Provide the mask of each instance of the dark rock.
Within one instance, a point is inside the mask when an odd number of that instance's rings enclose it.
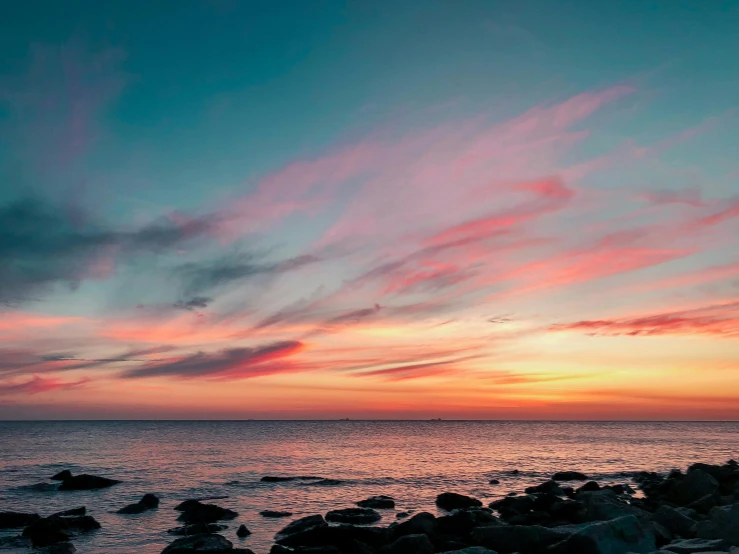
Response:
[[[707,514],[713,507],[717,505],[719,499],[716,494],[708,494],[687,505],[686,507],[694,510],[699,513],[703,514]]]
[[[473,521],[476,526],[491,523],[498,522],[498,519],[494,515],[490,508],[478,507],[474,507],[460,510],[470,515]],[[457,512],[452,512],[453,514]]]
[[[259,481],[266,482],[274,483],[283,482],[298,481],[313,480],[323,480],[324,478],[316,476],[263,476]]]
[[[155,495],[150,493],[146,493],[141,499],[139,503],[145,506],[150,509],[158,508],[160,502],[159,498]]]
[[[493,485],[497,485],[501,483],[500,482],[498,479],[491,479],[489,482],[489,484]]]
[[[684,513],[676,509],[669,506],[663,505],[652,515],[652,520],[663,526],[674,534],[683,537],[693,537],[695,533],[694,528],[697,522]]]
[[[82,490],[93,490],[110,487],[121,482],[120,481],[103,477],[96,476],[92,475],[82,474],[80,475],[72,476],[64,479],[58,489],[59,491]]]
[[[33,523],[24,529],[23,536],[29,539],[34,547],[43,547],[58,543],[69,541],[70,537],[65,531],[63,525],[58,521],[62,518],[44,518]]]
[[[18,489],[31,491],[38,492],[44,492],[55,491],[59,489],[59,484],[42,482],[29,485],[24,485],[17,487]]]
[[[708,473],[700,469],[696,469],[689,472],[673,486],[669,492],[668,497],[671,501],[681,506],[686,506],[701,499],[707,495],[714,495],[717,501],[719,484],[717,480]]]
[[[206,504],[197,501],[188,504],[177,519],[186,523],[213,523],[222,520],[230,520],[237,517],[238,513],[232,510],[223,508],[213,504]]]
[[[555,481],[550,480],[535,486],[526,487],[525,492],[528,494],[541,493],[545,493],[552,494],[560,496],[564,496],[564,492]]]
[[[396,506],[393,498],[388,496],[382,495],[378,495],[367,498],[356,503],[359,507],[378,509],[392,509]]]
[[[303,484],[310,486],[337,486],[343,483],[341,480],[333,479],[322,479],[315,481],[310,481]]]
[[[278,536],[285,536],[290,535],[307,530],[308,529],[317,526],[325,526],[327,525],[322,515],[311,515],[293,521],[277,533]]]
[[[586,512],[586,521],[600,521],[613,519],[624,516],[632,515],[645,518],[648,514],[643,510],[637,507],[630,505],[618,497],[613,491],[607,490],[602,490],[578,495],[578,499],[584,504]]]
[[[475,526],[475,521],[471,513],[459,509],[450,515],[440,517],[435,520],[435,528],[438,533],[450,535],[467,535]]]
[[[727,542],[722,539],[709,539],[693,538],[674,541],[666,545],[662,550],[667,554],[673,553],[676,554],[689,554],[705,552],[725,551],[729,546]]]
[[[739,504],[735,504],[729,506],[719,507],[715,507],[710,511],[706,520],[698,522],[695,527],[696,536],[700,538],[711,539],[723,539],[733,546],[739,546]]]
[[[174,510],[181,511],[185,511],[189,507],[204,502],[202,501],[211,500],[225,499],[230,497],[227,495],[220,496],[213,496],[205,497],[190,499],[183,501],[173,508]]]
[[[269,554],[291,554],[296,552],[292,549],[278,544],[274,544],[271,548]]]
[[[396,514],[396,519],[403,519],[409,517],[410,514],[407,512],[400,512]]]
[[[485,526],[475,528],[471,534],[476,543],[487,548],[504,553],[519,552],[523,554],[539,554],[547,547],[563,540],[569,536],[572,531],[560,531],[539,526],[502,525],[504,526]]]
[[[511,475],[517,475],[521,472],[519,470],[515,469],[511,470],[510,469],[507,473]]]
[[[595,481],[589,481],[577,489],[577,493],[584,492],[588,492],[597,491],[601,489],[600,485]]]
[[[177,539],[163,550],[161,554],[188,554],[206,552],[209,554],[225,554],[233,552],[233,544],[222,536],[217,534],[200,534]]]
[[[266,510],[259,512],[262,517],[271,518],[279,518],[292,516],[293,514],[292,512],[282,511]]]
[[[533,509],[535,500],[530,496],[508,496],[504,498],[494,501],[489,504],[490,508],[498,511],[504,519],[513,515],[525,514]]]
[[[72,475],[71,471],[67,469],[60,472],[56,474],[49,479],[53,480],[58,481],[63,481],[68,479],[72,477]]]
[[[240,525],[236,532],[236,535],[240,538],[244,538],[250,535],[251,531],[243,524],[241,525]]]
[[[382,516],[376,510],[369,508],[347,508],[345,509],[333,510],[328,512],[325,517],[326,521],[332,522],[354,524],[367,524],[375,522],[381,519]]]
[[[74,546],[71,542],[60,542],[47,547],[43,549],[44,554],[72,554],[76,552],[76,548]]]
[[[580,523],[586,521],[587,517],[587,511],[583,502],[572,500],[558,500],[549,507],[549,512],[555,520],[564,521],[574,523]]]
[[[434,547],[428,536],[424,534],[413,534],[402,536],[381,550],[381,554],[434,554]]]
[[[159,507],[159,498],[152,494],[145,494],[137,503],[129,505],[117,511],[120,514],[138,514]]]
[[[655,536],[655,542],[657,547],[661,547],[671,542],[675,538],[672,532],[660,524],[652,520],[651,527],[653,532]]]
[[[85,505],[80,507],[74,508],[55,513],[48,517],[54,517],[75,516],[82,516],[86,515],[86,509]]]
[[[588,480],[588,476],[580,472],[574,471],[562,471],[554,474],[551,479],[555,481],[583,481]]]
[[[393,524],[389,528],[394,538],[406,535],[417,534],[425,534],[429,535],[434,533],[436,519],[434,515],[427,512],[419,512],[405,521]]]
[[[477,499],[464,495],[450,492],[446,492],[438,495],[436,499],[436,505],[441,508],[448,511],[456,509],[480,506],[482,506],[482,502]]]
[[[439,554],[498,554],[498,553],[483,547],[479,546],[474,546],[451,551],[446,551]]]
[[[207,524],[197,523],[195,524],[187,525],[169,529],[167,532],[174,535],[181,536],[186,536],[207,533],[215,533],[227,529],[227,525],[215,524]]]
[[[71,531],[76,533],[93,531],[101,528],[101,524],[91,516],[87,515],[80,516],[50,517],[46,519],[57,521],[65,531]]]
[[[301,531],[287,535],[278,535],[277,540],[279,544],[293,548],[312,547],[331,545],[336,546],[343,550],[350,550],[356,547],[359,542],[375,547],[379,546],[388,542],[389,530],[385,528],[348,525],[342,525],[334,526],[316,525]]]
[[[636,516],[626,516],[607,521],[592,523],[578,530],[564,540],[548,548],[547,552],[553,554],[603,554],[650,553],[656,549],[655,537],[651,529],[643,525]]]
[[[7,529],[24,527],[33,523],[41,519],[39,515],[34,513],[12,512],[0,512],[0,529]]]

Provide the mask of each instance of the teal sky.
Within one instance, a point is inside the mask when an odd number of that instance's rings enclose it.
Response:
[[[634,418],[647,408],[625,392],[621,341],[639,341],[638,358],[627,361],[657,383],[682,337],[697,341],[689,357],[695,374],[739,363],[728,343],[739,335],[739,174],[737,108],[739,93],[739,1],[321,1],[73,1],[18,2],[3,8],[0,29],[0,294],[0,337],[0,392],[10,404],[0,417],[18,417],[36,408],[53,418],[84,398],[84,414],[106,414],[102,404],[115,387],[157,379],[172,392],[171,414],[191,402],[187,386],[202,379],[210,392],[202,410],[211,410],[224,382],[283,393],[285,374],[327,383],[339,374],[366,403],[366,414],[416,414],[413,400],[396,413],[380,402],[370,380],[401,374],[431,390],[481,390],[476,378],[514,374],[531,388],[509,392],[526,406],[549,398],[537,417],[587,413],[596,388],[615,394],[614,407],[628,397]],[[682,358],[680,386],[663,402],[674,418],[690,408],[728,415],[723,403],[686,404],[686,390],[703,390],[703,398],[716,398],[721,378],[686,377]],[[504,413],[507,403],[490,391],[463,401],[437,400],[459,415]],[[573,379],[583,406],[559,410],[566,391],[551,387],[548,373]],[[294,399],[308,415],[319,415],[329,393],[303,390]],[[451,322],[457,327],[433,342],[467,346],[427,351],[430,330]],[[493,315],[504,319],[491,352],[489,322]],[[257,400],[228,413],[266,414]],[[116,404],[119,416],[130,412],[130,396]],[[157,394],[147,393],[145,406],[157,406]],[[593,351],[602,351],[607,362],[592,362]]]

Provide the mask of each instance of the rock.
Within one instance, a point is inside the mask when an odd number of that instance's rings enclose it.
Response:
[[[539,554],[547,547],[563,540],[569,536],[572,531],[561,531],[540,526],[506,525],[497,526],[493,525],[474,528],[471,534],[473,541],[484,547],[505,553],[518,552],[522,554]]]
[[[389,528],[393,537],[398,537],[413,534],[425,534],[430,535],[434,533],[436,519],[434,515],[427,512],[420,512],[405,521],[393,524]]]
[[[206,552],[209,554],[225,554],[233,552],[233,544],[222,536],[217,534],[200,534],[177,539],[163,550],[161,554],[188,554]]]
[[[47,547],[43,549],[44,554],[72,554],[76,552],[76,548],[74,546],[71,542],[61,542]]]
[[[343,483],[341,480],[333,479],[320,479],[316,481],[310,481],[303,484],[310,486],[337,486]]]
[[[382,495],[378,495],[367,498],[356,503],[359,507],[378,509],[392,509],[396,506],[393,498],[388,496]]]
[[[652,520],[663,526],[674,534],[683,537],[691,537],[695,534],[694,529],[696,522],[685,514],[669,506],[663,505],[652,515]]]
[[[466,548],[462,548],[458,550],[449,550],[445,552],[441,552],[440,554],[499,554],[496,552],[488,549],[482,546],[469,546]]]
[[[314,476],[263,476],[259,481],[266,482],[274,483],[283,482],[298,481],[313,480],[321,480],[325,478]]]
[[[24,529],[23,536],[29,539],[34,547],[43,547],[58,543],[69,541],[70,537],[65,531],[63,527],[59,522],[59,518],[44,518],[33,523]]]
[[[666,554],[670,553],[679,554],[689,554],[705,552],[724,551],[729,545],[722,539],[708,539],[694,538],[675,541],[668,544],[661,549]]]
[[[695,527],[696,536],[700,538],[711,539],[724,539],[729,544],[733,546],[739,546],[739,504],[734,504],[729,506],[719,507],[715,507],[710,511],[706,520],[698,522]]]
[[[551,480],[535,486],[526,487],[525,491],[527,494],[544,493],[552,494],[560,496],[564,496],[564,492],[555,481]]]
[[[63,481],[71,478],[73,476],[72,475],[71,471],[67,469],[60,472],[51,477],[50,480],[61,481]]]
[[[213,504],[206,504],[196,501],[193,503],[189,503],[185,508],[177,519],[186,523],[213,523],[222,520],[230,520],[237,517],[238,513],[232,510],[223,508]]]
[[[139,514],[149,510],[157,508],[159,505],[159,498],[152,494],[145,494],[137,503],[128,505],[118,510],[117,513],[122,514]]]
[[[459,536],[468,534],[475,526],[475,521],[471,513],[459,510],[455,510],[451,515],[439,517],[435,521],[435,530],[439,533],[447,535],[457,535]]]
[[[489,482],[489,484],[493,485],[497,485],[501,483],[500,482],[498,479],[491,479]]]
[[[251,531],[243,524],[242,523],[237,530],[236,535],[240,538],[244,538],[250,535]]]
[[[293,548],[316,547],[330,545],[338,547],[343,551],[355,549],[358,543],[363,543],[376,548],[388,542],[389,536],[389,530],[385,528],[357,526],[341,524],[336,526],[316,525],[302,531],[287,535],[278,535],[277,542],[282,545]]]
[[[325,526],[327,525],[322,515],[311,515],[293,521],[277,533],[277,536],[286,536],[301,532],[316,526]]]
[[[278,544],[274,544],[271,548],[269,554],[291,554],[296,552],[292,549]]]
[[[574,471],[562,471],[554,474],[551,479],[555,481],[584,481],[588,480],[588,476],[580,472]]]
[[[396,514],[396,519],[403,519],[409,517],[409,512],[400,512]]]
[[[552,554],[601,554],[650,553],[656,549],[655,537],[651,529],[644,526],[636,516],[626,516],[611,520],[593,523],[581,528],[564,540],[550,547],[547,551]]]
[[[266,510],[259,512],[262,517],[269,518],[279,518],[292,516],[293,514],[292,512],[282,511]]]
[[[441,508],[448,511],[456,509],[480,506],[482,506],[482,502],[474,498],[460,494],[450,492],[446,492],[438,495],[436,499],[436,505]]]
[[[576,493],[584,492],[588,492],[597,491],[601,489],[600,485],[595,481],[589,481],[577,489]]]
[[[58,522],[64,530],[76,532],[86,532],[96,530],[101,528],[101,524],[91,516],[87,515],[82,516],[76,516],[54,517],[46,518]]]
[[[213,524],[207,524],[198,523],[194,524],[188,525],[169,529],[167,532],[174,535],[185,536],[207,533],[215,533],[227,529],[227,525]]]
[[[428,536],[424,534],[413,534],[403,536],[380,550],[381,554],[434,554],[434,547]]]
[[[81,475],[71,476],[64,479],[58,489],[59,491],[84,490],[93,490],[110,487],[121,482],[120,481],[103,477],[96,476],[92,475],[82,474]]]
[[[74,508],[55,513],[48,517],[55,517],[76,516],[81,516],[86,515],[86,509],[85,505],[80,507]]]
[[[205,497],[190,499],[183,501],[173,508],[175,510],[180,511],[184,511],[191,506],[196,505],[203,502],[203,501],[210,500],[225,499],[230,497],[227,494],[222,496],[213,496]]]
[[[8,512],[0,512],[0,529],[7,529],[24,527],[33,523],[41,519],[39,515],[34,513],[14,512],[6,511]]]
[[[718,492],[719,484],[717,480],[708,473],[700,469],[696,469],[689,472],[673,486],[667,497],[672,501],[681,506],[686,506],[701,499],[707,495],[714,495],[718,501]]]
[[[18,489],[33,491],[38,492],[45,492],[54,491],[58,490],[59,484],[42,482],[29,485],[23,485],[18,487]]]
[[[631,515],[645,517],[649,514],[639,508],[630,505],[620,499],[611,490],[604,490],[578,495],[578,499],[585,505],[586,521],[600,521],[613,519],[624,516]]]
[[[699,513],[703,514],[707,514],[713,507],[717,505],[719,499],[715,493],[710,493],[685,506],[694,510]],[[729,502],[730,504],[734,502]]]
[[[517,469],[512,469],[514,470],[509,470],[507,473],[510,475],[517,475],[521,472]]]
[[[656,546],[661,547],[669,543],[675,539],[673,533],[659,523],[652,521],[651,523],[653,534],[654,532]]]
[[[382,516],[376,510],[369,508],[347,508],[345,509],[333,510],[328,512],[325,517],[326,521],[339,523],[358,524],[367,524],[375,522],[381,519]]]

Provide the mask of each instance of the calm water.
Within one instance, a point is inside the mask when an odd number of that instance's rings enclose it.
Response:
[[[245,421],[230,422],[0,422],[0,509],[37,511],[42,515],[83,504],[102,525],[102,530],[73,540],[80,553],[158,553],[174,538],[165,531],[177,525],[174,505],[185,498],[215,495],[229,495],[216,503],[241,513],[223,534],[236,544],[242,544],[261,554],[268,552],[273,534],[293,518],[351,505],[369,495],[386,494],[396,498],[397,510],[384,511],[382,525],[395,521],[395,511],[423,509],[434,512],[433,500],[440,491],[457,491],[488,501],[531,484],[536,484],[556,470],[577,469],[605,482],[628,482],[621,472],[645,469],[665,471],[697,461],[722,462],[739,455],[739,422],[704,423],[436,422],[368,422],[364,421],[280,422]],[[101,491],[40,492],[22,488],[40,482],[64,468],[121,479],[124,483]],[[110,513],[151,491],[163,500],[158,510],[133,517]],[[342,481],[338,486],[317,486],[298,482],[259,483],[262,475],[317,475]],[[263,509],[290,510],[295,516],[282,520],[266,520],[257,514]],[[239,523],[245,523],[254,533],[243,542],[234,536]],[[513,468],[521,470],[517,477],[505,474]],[[488,485],[490,478],[501,479],[501,485]]]

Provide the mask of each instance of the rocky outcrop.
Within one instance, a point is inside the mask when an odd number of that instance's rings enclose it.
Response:
[[[555,481],[585,481],[589,479],[589,477],[583,473],[575,471],[561,471],[563,472],[558,472],[552,475],[551,479]]]
[[[227,525],[215,524],[204,524],[198,523],[167,529],[169,534],[180,536],[186,536],[207,533],[215,533],[227,529]]]
[[[413,534],[403,536],[381,549],[379,554],[434,554],[434,545],[426,534]]]
[[[34,513],[4,511],[0,513],[0,529],[8,529],[24,527],[29,525],[41,519],[39,515]]]
[[[482,506],[482,502],[480,500],[461,494],[450,492],[446,492],[438,495],[436,499],[436,505],[444,510],[451,511],[455,509],[459,509],[471,507],[477,507]]]
[[[236,535],[240,538],[244,538],[250,535],[251,535],[251,531],[243,524],[242,523],[237,530]]]
[[[177,539],[163,550],[161,554],[193,554],[197,553],[220,554],[253,554],[253,551],[246,549],[235,549],[232,543],[219,534],[201,534]]]
[[[376,510],[369,508],[348,508],[344,509],[334,510],[328,512],[325,517],[326,521],[339,523],[356,524],[369,524],[380,520],[382,516]]]
[[[157,508],[160,502],[158,497],[153,494],[146,494],[136,503],[128,505],[118,510],[117,513],[122,514],[138,514]]]
[[[295,520],[282,529],[277,534],[278,537],[282,536],[283,537],[299,533],[317,526],[328,526],[322,515],[311,515]]]
[[[231,520],[237,517],[238,513],[232,510],[228,509],[212,504],[205,504],[199,501],[188,502],[181,511],[181,513],[177,520],[185,523],[213,523],[223,520]]]
[[[697,537],[707,539],[723,539],[730,545],[735,546],[739,546],[739,504],[713,508],[709,513],[706,519],[697,523],[695,529]]]
[[[364,508],[381,509],[393,509],[395,506],[395,502],[393,498],[388,496],[382,495],[373,496],[361,501],[357,502],[356,505]]]
[[[99,476],[84,474],[74,476],[70,474],[63,479],[61,484],[57,489],[61,491],[88,490],[93,490],[110,487],[116,484],[120,483],[120,481]]]
[[[267,475],[269,476],[264,476],[259,480],[263,482],[275,483],[295,481],[300,481],[321,480],[325,478],[314,476],[271,476]]]
[[[34,546],[39,547],[43,547],[62,542],[68,541],[72,535],[91,531],[101,528],[100,524],[91,516],[87,515],[77,516],[55,516],[40,519],[25,528],[23,532],[23,536],[29,539]]]
[[[538,554],[548,547],[565,539],[571,534],[571,530],[564,531],[538,526],[508,525],[489,525],[474,529],[471,534],[475,543],[490,549],[504,553],[520,552],[522,554]]]
[[[653,531],[642,523],[636,516],[631,515],[606,521],[589,524],[579,529],[564,540],[548,548],[547,553],[552,554],[568,554],[572,553],[585,554],[623,554],[628,553],[639,554],[650,553],[656,549],[656,543]]]
[[[63,481],[72,477],[72,475],[71,471],[67,469],[60,472],[59,472],[50,478],[52,480],[59,481]]]

